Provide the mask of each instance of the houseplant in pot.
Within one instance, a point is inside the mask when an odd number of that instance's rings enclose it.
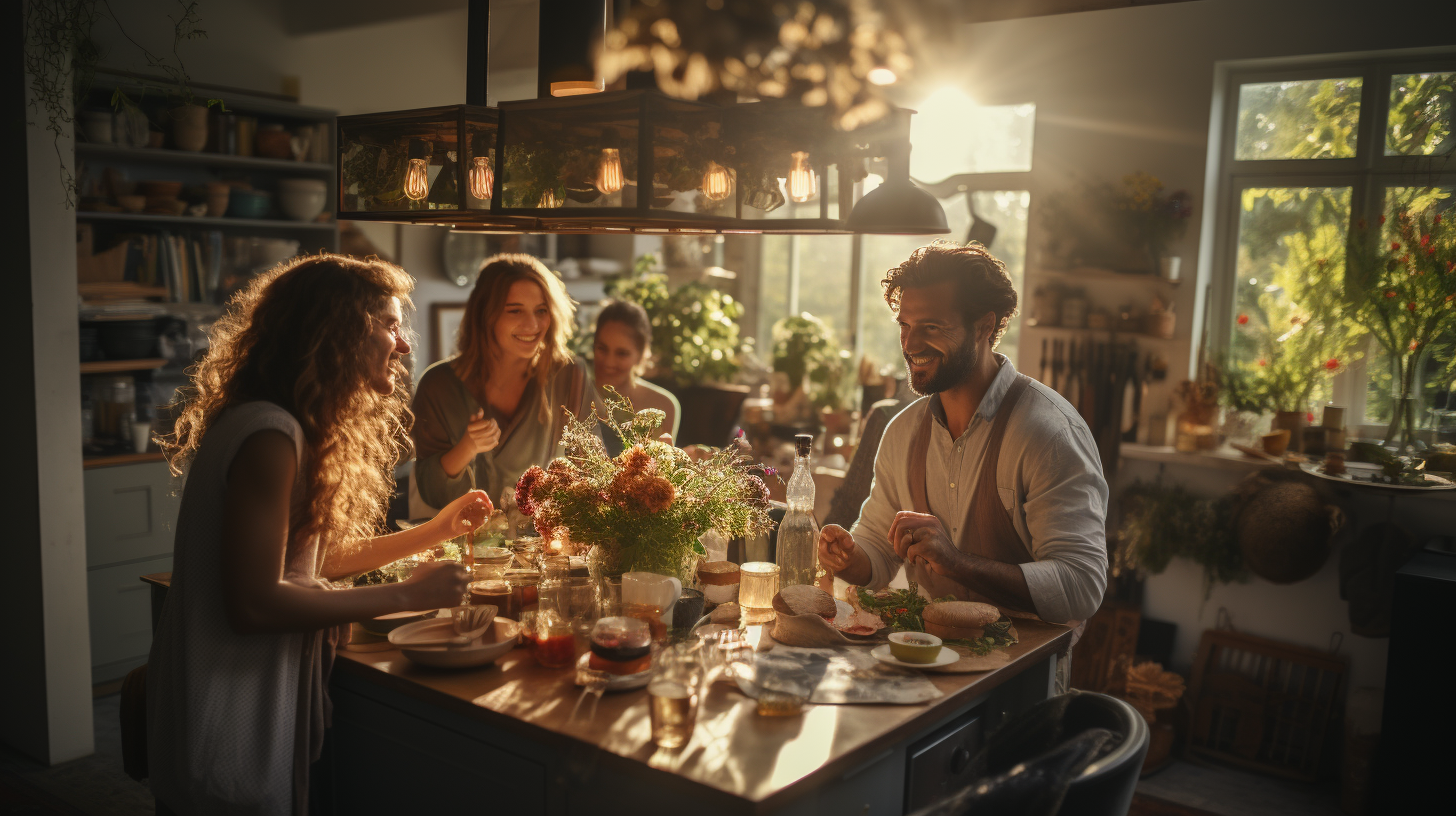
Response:
[[[605,287],[608,296],[637,303],[647,312],[652,326],[653,367],[647,378],[671,390],[682,404],[682,421],[677,444],[706,444],[716,446],[724,445],[748,391],[745,386],[729,385],[742,368],[739,357],[746,344],[740,339],[737,321],[744,309],[733,297],[701,282],[691,282],[671,292],[665,275],[657,270],[657,258],[651,254],[638,257],[631,275],[611,282]]]
[[[1286,254],[1280,262],[1270,264],[1268,276],[1240,288],[1231,361],[1224,366],[1226,402],[1237,409],[1273,413],[1272,431],[1288,430],[1290,447],[1298,451],[1313,402],[1329,399],[1331,379],[1362,354],[1357,350],[1365,334],[1344,294],[1343,236],[1338,225],[1328,224],[1286,235],[1282,243]]]
[[[790,391],[782,404],[807,403],[816,417],[826,413],[830,416],[827,423],[847,424],[846,407],[852,398],[846,390],[853,385],[849,352],[842,347],[830,328],[822,320],[807,312],[779,320],[772,329],[774,344],[771,367],[787,379]],[[804,400],[794,399],[798,394],[805,396]],[[777,407],[775,416],[781,416]]]
[[[544,538],[565,537],[578,544],[590,545],[589,559],[597,576],[614,576],[633,570],[677,577],[686,585],[693,579],[696,562],[705,552],[697,538],[711,528],[727,538],[759,534],[770,529],[768,491],[761,478],[751,473],[752,462],[731,445],[697,461],[681,449],[657,440],[653,434],[664,419],[661,410],[647,409],[633,413],[630,402],[611,391],[604,421],[623,439],[623,453],[610,458],[596,433],[597,423],[569,418],[563,437],[567,453],[545,468],[531,467],[517,483],[516,499],[519,510],[533,517],[535,528]],[[627,422],[618,422],[616,416],[632,416]]]

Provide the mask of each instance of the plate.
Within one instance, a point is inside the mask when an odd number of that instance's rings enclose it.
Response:
[[[1355,474],[1333,475],[1319,471],[1320,463],[1307,463],[1301,465],[1301,470],[1319,478],[1343,484],[1406,491],[1424,491],[1456,489],[1456,483],[1446,478],[1425,473],[1427,483],[1423,485],[1392,484],[1372,481],[1367,478],[1351,478],[1359,473],[1370,474],[1379,471],[1370,471],[1360,468]],[[1366,463],[1346,463],[1347,471],[1353,465],[1362,465]]]
[[[651,675],[651,669],[631,675],[614,675],[608,674],[608,681],[604,691],[622,691],[639,689],[647,686]],[[577,663],[578,672],[589,668],[590,652],[586,652],[580,657]],[[577,685],[584,685],[577,674]]]
[[[927,669],[950,665],[958,661],[961,657],[955,651],[947,647],[942,646],[941,650],[935,661],[928,663],[911,663],[899,660],[891,654],[889,645],[885,644],[871,650],[871,656],[885,663],[909,669]]]
[[[439,668],[467,668],[485,665],[506,654],[516,646],[520,628],[517,621],[496,616],[490,629],[468,644],[461,646],[408,646],[409,637],[436,637],[453,634],[453,624],[449,618],[438,618],[405,625],[390,633],[389,641],[400,648],[402,654],[413,662]]]

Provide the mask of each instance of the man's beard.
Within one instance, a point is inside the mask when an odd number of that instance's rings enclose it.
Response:
[[[910,376],[910,389],[919,396],[943,392],[960,384],[969,378],[978,365],[978,349],[974,342],[967,342],[943,355],[933,374],[928,377],[914,374],[909,361],[910,355],[903,353]]]

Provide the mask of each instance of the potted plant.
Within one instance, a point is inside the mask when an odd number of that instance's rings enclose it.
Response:
[[[1398,211],[1390,225],[1382,215],[1376,229],[1361,221],[1350,235],[1346,289],[1356,318],[1381,346],[1391,362],[1394,381],[1394,403],[1385,443],[1403,448],[1413,445],[1416,413],[1417,370],[1434,342],[1445,333],[1456,331],[1456,232],[1448,218],[1413,201]]]
[[[782,401],[785,405],[801,402],[811,409],[815,416],[827,415],[826,426],[839,433],[847,429],[847,412],[845,408],[850,400],[845,388],[851,384],[850,353],[842,347],[830,328],[818,317],[806,312],[777,321],[772,330],[774,345],[772,355],[772,370],[785,375],[790,391]]]
[[[1332,377],[1345,369],[1350,361],[1359,357],[1358,347],[1364,333],[1344,295],[1344,265],[1336,261],[1339,244],[1338,230],[1331,225],[1307,233],[1293,233],[1286,240],[1288,255],[1284,263],[1274,265],[1272,277],[1245,305],[1247,310],[1237,314],[1235,346],[1241,361],[1225,366],[1226,402],[1237,409],[1273,413],[1272,431],[1289,430],[1291,447],[1298,450],[1316,391],[1326,387]]]
[[[658,271],[657,257],[649,254],[636,259],[632,275],[610,282],[605,289],[609,296],[638,303],[646,310],[653,328],[652,346],[656,363],[648,378],[671,390],[681,403],[682,415],[678,444],[724,445],[738,417],[738,410],[748,393],[748,387],[730,384],[740,371],[743,346],[736,320],[743,314],[743,306],[727,294],[700,282],[689,283],[670,292],[666,275]]]
[[[647,409],[633,413],[630,402],[613,394],[608,398],[607,423],[623,440],[623,453],[610,458],[596,433],[596,422],[569,418],[563,437],[567,454],[544,469],[532,466],[515,487],[518,509],[533,518],[536,530],[545,538],[564,537],[576,544],[590,546],[588,557],[597,576],[614,576],[633,570],[678,577],[685,584],[691,582],[697,560],[706,553],[697,538],[711,529],[729,538],[765,533],[771,526],[767,489],[760,477],[752,473],[752,462],[730,445],[696,461],[681,449],[656,440],[654,433],[665,418],[661,410]],[[633,417],[625,423],[616,420],[620,414]]]

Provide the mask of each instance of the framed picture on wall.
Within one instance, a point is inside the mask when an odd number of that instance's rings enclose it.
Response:
[[[432,364],[454,352],[459,328],[466,310],[466,302],[435,302],[430,305],[430,329],[431,333],[429,341],[430,357],[427,363]]]

